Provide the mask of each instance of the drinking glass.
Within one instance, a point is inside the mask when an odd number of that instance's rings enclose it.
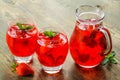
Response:
[[[18,63],[29,63],[31,62],[33,57],[33,53],[35,52],[35,48],[37,37],[38,32],[37,28],[35,24],[32,20],[28,18],[23,16],[19,16],[18,18],[14,19],[14,18],[9,21],[8,25],[9,25],[6,35],[6,41],[10,51],[11,51],[11,52],[13,56],[14,61]],[[23,28],[20,28],[21,27]]]
[[[65,33],[60,28],[56,27],[44,27],[46,28],[42,28],[39,32],[38,39],[37,38],[36,52],[39,60],[42,65],[44,71],[47,73],[51,74],[56,73],[60,71],[65,60],[68,52],[68,39]]]

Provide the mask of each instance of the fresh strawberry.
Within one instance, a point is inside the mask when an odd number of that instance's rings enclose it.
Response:
[[[16,71],[16,73],[20,76],[22,76],[33,75],[34,73],[33,69],[27,64],[23,63],[20,63],[19,65],[15,63],[12,67],[14,69],[11,71]]]

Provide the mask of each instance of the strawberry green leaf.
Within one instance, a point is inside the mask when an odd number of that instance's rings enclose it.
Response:
[[[16,67],[19,65],[17,63],[13,63],[12,67],[11,65],[12,72],[15,72],[16,71]]]

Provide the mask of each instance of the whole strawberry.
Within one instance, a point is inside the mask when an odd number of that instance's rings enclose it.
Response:
[[[22,76],[33,75],[34,73],[33,69],[27,64],[25,63],[21,63],[19,64],[15,63],[10,67],[12,67],[13,71],[12,69],[13,73],[15,70],[16,72],[19,76]]]

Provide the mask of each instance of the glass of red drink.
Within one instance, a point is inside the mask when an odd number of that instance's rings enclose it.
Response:
[[[51,74],[56,73],[60,71],[65,60],[68,52],[68,40],[66,35],[59,28],[51,27],[47,27],[42,29],[41,30],[39,33],[37,41],[36,50],[37,55],[39,60],[43,67],[43,70],[46,72]]]
[[[107,54],[109,54],[112,48],[112,43],[110,33],[108,30],[108,29],[105,28],[103,24],[104,14],[102,10],[98,7],[87,5],[84,5],[80,6],[80,7],[76,9],[76,24],[73,32],[70,39],[70,51],[73,58],[76,63],[80,66],[86,68],[91,68],[96,66],[100,64],[100,63],[104,58]]]
[[[14,61],[20,63],[24,63],[22,62],[26,63],[30,63],[32,61],[33,53],[35,52],[35,48],[37,37],[38,31],[35,24],[33,22],[29,21],[31,19],[23,18],[17,18],[19,19],[15,19],[12,23],[12,20],[9,24],[9,27],[7,32],[6,35],[6,41],[11,52],[14,58]]]

